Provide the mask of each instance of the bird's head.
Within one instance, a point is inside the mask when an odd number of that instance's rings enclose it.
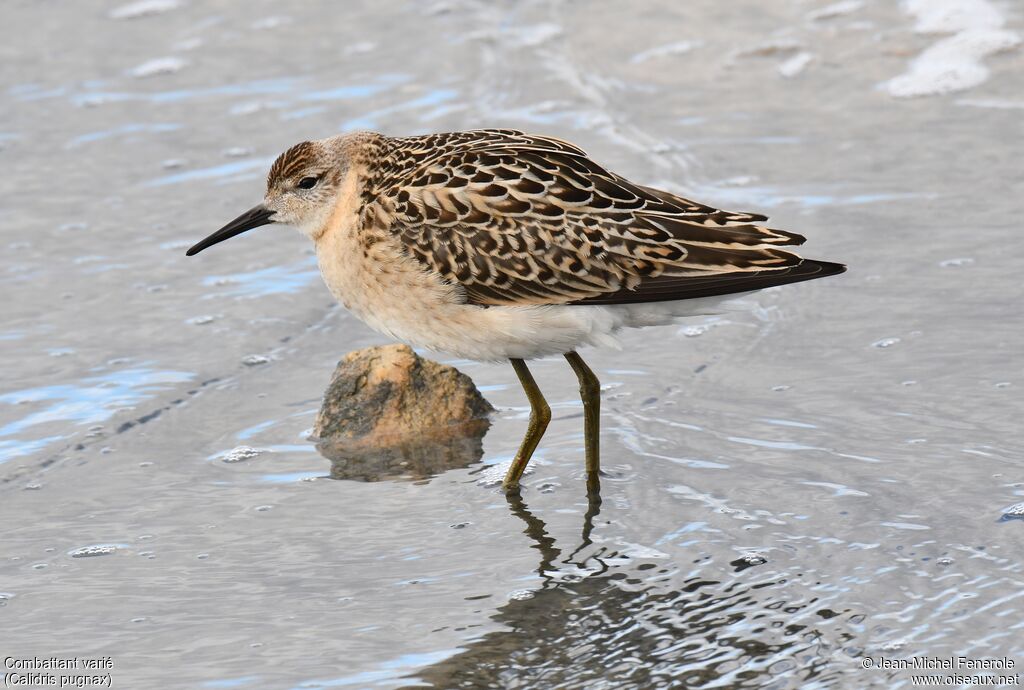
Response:
[[[185,254],[190,257],[206,248],[254,228],[273,223],[292,225],[309,237],[315,238],[328,221],[336,205],[338,195],[350,166],[348,137],[335,137],[328,139],[301,142],[281,154],[270,168],[263,203],[247,211],[214,233],[192,246]]]

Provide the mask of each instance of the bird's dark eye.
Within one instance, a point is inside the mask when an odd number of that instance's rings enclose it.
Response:
[[[304,177],[298,182],[297,187],[304,189],[310,189],[314,187],[320,179],[317,177]]]

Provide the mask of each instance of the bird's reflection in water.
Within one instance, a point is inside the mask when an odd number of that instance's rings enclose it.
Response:
[[[803,594],[808,588],[787,589],[786,583],[802,574],[767,572],[765,566],[695,554],[691,562],[644,561],[607,545],[613,538],[594,539],[595,521],[601,513],[601,495],[596,476],[588,480],[588,499],[581,529],[572,549],[560,547],[546,525],[517,493],[506,496],[512,519],[519,520],[539,557],[537,588],[511,596],[491,617],[504,628],[467,642],[458,654],[418,671],[407,687],[462,688],[690,688],[842,687],[856,682],[856,641],[864,617],[849,611],[835,612]],[[390,479],[423,479],[479,462],[483,455],[482,439],[490,424],[483,419],[466,427],[368,449],[321,441],[317,449],[332,462],[332,478],[371,481]]]
[[[758,569],[733,568],[704,556],[686,564],[640,562],[592,540],[595,519],[600,513],[600,494],[591,490],[579,544],[565,556],[544,524],[517,494],[507,497],[512,515],[521,520],[540,557],[538,571],[543,583],[524,597],[513,596],[491,617],[504,628],[463,645],[460,653],[417,672],[408,687],[461,688],[683,688],[712,686],[717,688],[836,687],[851,679],[857,665],[847,654],[856,654],[853,631],[859,628],[863,617],[848,611],[836,612],[823,607],[817,599],[787,600],[786,576],[758,574]]]
[[[483,455],[483,438],[490,426],[490,420],[483,418],[440,430],[432,434],[405,437],[373,446],[349,444],[344,439],[322,440],[316,446],[319,453],[331,462],[331,478],[364,481],[375,481],[399,479],[425,480],[452,469],[468,467],[480,461]]]

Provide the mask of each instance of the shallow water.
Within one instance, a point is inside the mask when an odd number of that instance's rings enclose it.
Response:
[[[993,2],[961,55],[929,83],[935,45],[961,35],[956,25],[932,35],[925,17],[875,2],[589,3],[346,3],[193,3],[149,0],[127,4],[10,5],[3,11],[10,34],[1,47],[0,204],[0,355],[0,649],[4,656],[111,656],[113,687],[280,688],[377,687],[911,687],[911,672],[861,668],[861,657],[1009,657],[1024,665],[1024,523],[1009,508],[1024,501],[1023,284],[1018,278],[1024,65],[1020,8]],[[305,438],[334,365],[350,349],[387,342],[334,304],[318,277],[310,246],[289,229],[263,229],[186,261],[183,249],[258,201],[269,160],[294,141],[360,127],[397,134],[501,125],[571,138],[620,173],[731,208],[769,211],[776,225],[808,235],[807,255],[849,263],[847,275],[759,293],[751,311],[625,335],[624,350],[583,353],[604,383],[602,505],[588,505],[583,483],[582,413],[573,376],[560,358],[535,363],[555,415],[520,502],[507,502],[492,482],[516,449],[529,409],[509,367],[460,362],[498,409],[482,453],[431,477],[390,471],[372,482],[348,479]],[[929,86],[942,93],[903,99],[900,88]]]

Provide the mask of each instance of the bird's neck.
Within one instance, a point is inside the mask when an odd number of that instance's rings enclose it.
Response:
[[[344,178],[341,182],[334,205],[310,235],[319,250],[321,243],[326,241],[337,233],[349,234],[355,231],[358,222],[361,203],[361,187],[362,171],[360,166],[351,166],[346,173]]]

